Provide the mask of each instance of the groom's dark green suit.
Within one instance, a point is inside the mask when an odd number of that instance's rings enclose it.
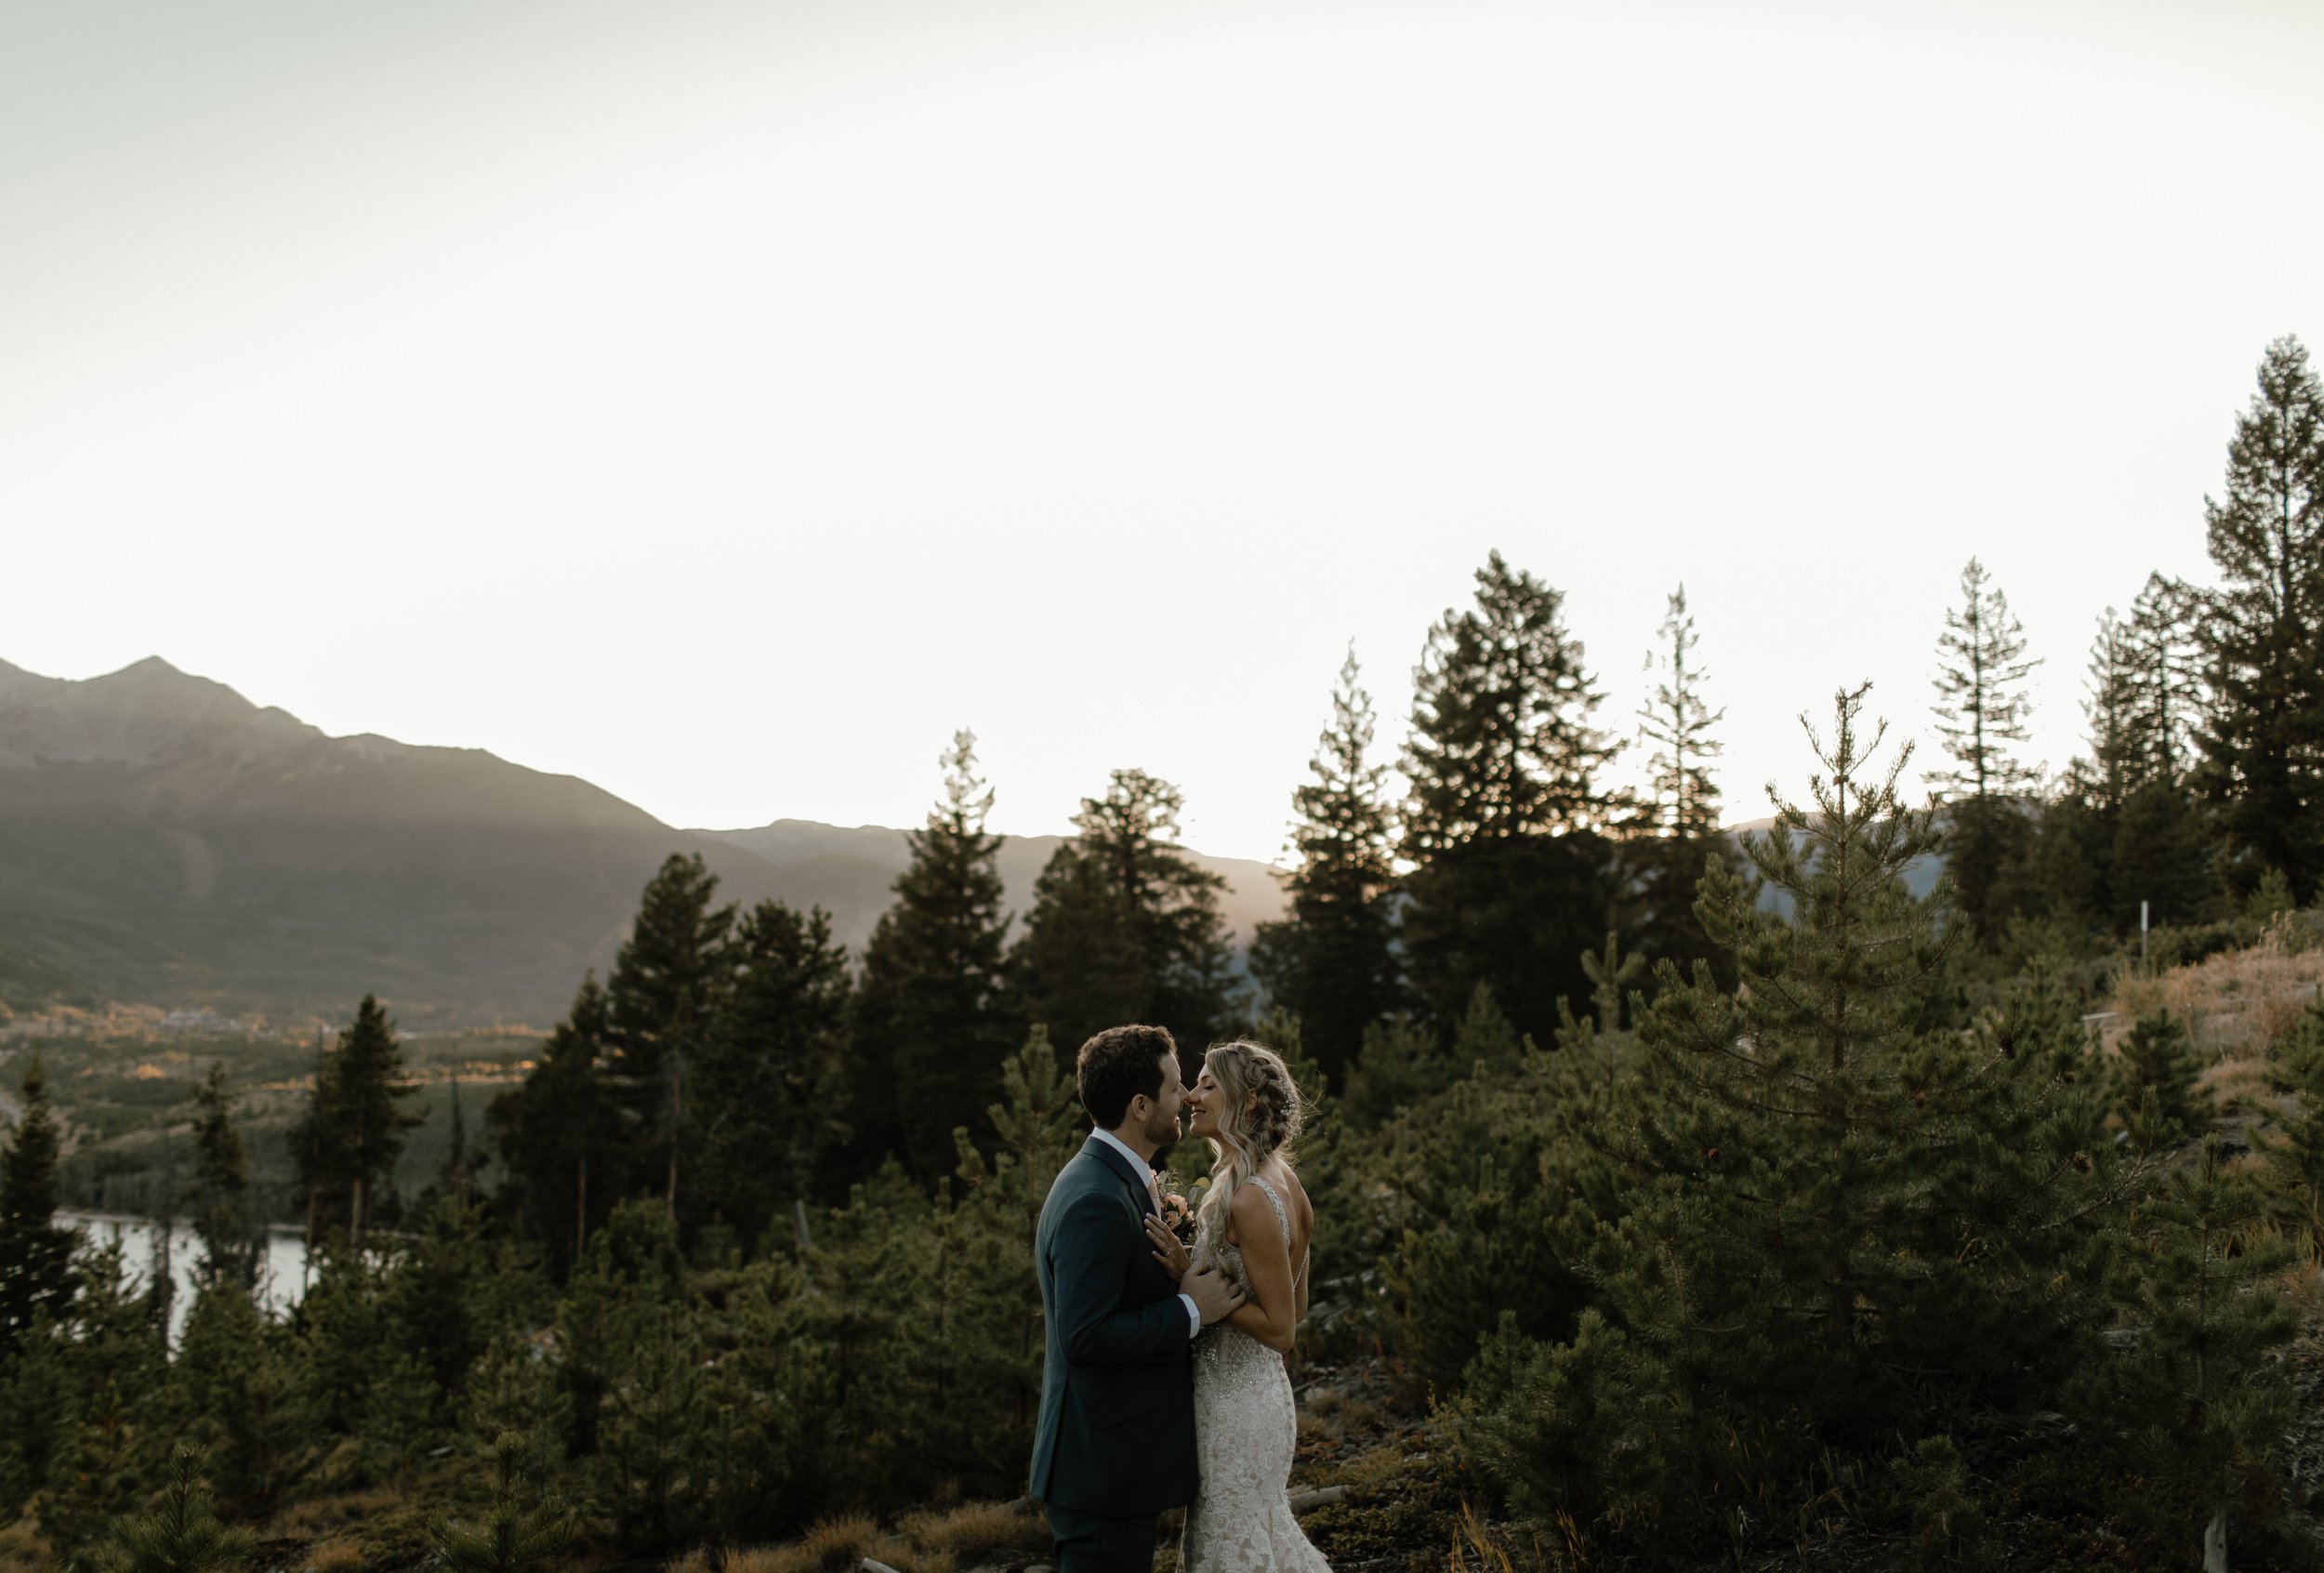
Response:
[[[1158,1514],[1193,1500],[1196,1483],[1189,1312],[1169,1275],[1155,1259],[1142,1222],[1152,1207],[1147,1179],[1133,1161],[1094,1133],[1053,1183],[1037,1230],[1036,1262],[1046,1321],[1046,1365],[1031,1474],[1031,1494],[1048,1508],[1059,1542],[1059,1573],[1116,1568],[1150,1573]]]

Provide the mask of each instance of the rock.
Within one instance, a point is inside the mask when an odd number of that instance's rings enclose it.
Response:
[[[864,1557],[861,1562],[861,1573],[898,1573],[897,1569],[869,1557]]]
[[[1349,1488],[1342,1485],[1317,1488],[1293,1495],[1289,1500],[1289,1507],[1295,1514],[1303,1514],[1314,1509],[1340,1501],[1348,1495]]]

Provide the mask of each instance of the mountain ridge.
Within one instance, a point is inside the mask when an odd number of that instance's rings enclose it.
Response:
[[[228,1014],[343,1014],[363,992],[376,993],[412,1024],[511,1020],[544,1024],[561,1014],[587,968],[610,965],[646,879],[669,853],[698,853],[720,881],[720,899],[825,906],[838,938],[858,951],[889,900],[906,849],[904,830],[786,820],[738,831],[680,830],[581,777],[540,772],[480,749],[414,745],[369,733],[338,737],[154,655],[97,679],[57,680],[0,662],[0,1017],[53,1004],[212,1006]],[[1240,938],[1283,903],[1266,865],[1194,855],[1230,878],[1229,919]],[[1004,879],[1021,907],[1055,837],[1004,841]]]

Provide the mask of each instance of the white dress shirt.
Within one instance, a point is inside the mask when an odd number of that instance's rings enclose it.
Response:
[[[1140,1173],[1145,1176],[1147,1188],[1157,1216],[1161,1210],[1161,1199],[1154,1171],[1149,1161],[1110,1131],[1100,1129],[1093,1130],[1093,1134],[1128,1158]],[[1182,1292],[1178,1296],[1186,1308],[1190,1318],[1189,1338],[1198,1335],[1202,1328],[1202,1318],[1198,1308],[1191,1296]]]

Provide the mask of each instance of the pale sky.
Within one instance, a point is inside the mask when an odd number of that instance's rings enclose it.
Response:
[[[2127,607],[2150,568],[2206,578],[2201,506],[2266,342],[2294,332],[2324,352],[2324,7],[2306,5],[1591,6],[1071,0],[672,0],[638,4],[0,1],[0,659],[79,679],[155,654],[325,728],[465,747],[590,779],[679,826],[918,821],[953,727],[976,728],[1004,830],[1055,832],[1114,766],[1139,765],[1183,786],[1193,845],[1273,857],[1351,639],[1396,747],[1424,634],[1495,547],[1554,586],[1626,732],[1667,591],[1685,580],[1723,722],[1729,817],[1762,815],[1769,776],[1797,795],[1809,765],[1793,717],[1861,680],[1903,733],[1925,733],[1934,644],[1963,561],[1982,557],[2042,655],[2033,756],[2059,767],[2079,747],[2083,663],[2100,608]]]

